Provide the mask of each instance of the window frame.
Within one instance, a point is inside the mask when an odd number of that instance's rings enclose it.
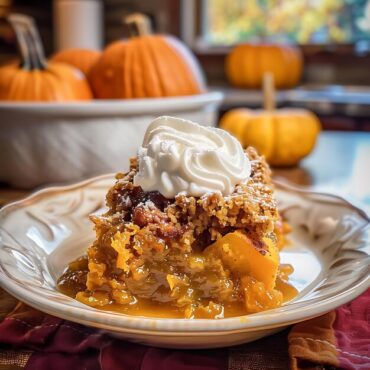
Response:
[[[202,12],[204,12],[210,0],[180,0],[180,38],[198,55],[225,56],[235,45],[225,46],[211,46],[205,43],[200,36],[206,27],[206,22],[202,21]],[[367,63],[370,58],[370,39],[367,46],[363,52],[358,50],[358,43],[322,44],[298,44],[303,53],[305,59],[326,63],[336,62],[334,63],[361,61],[365,58]]]

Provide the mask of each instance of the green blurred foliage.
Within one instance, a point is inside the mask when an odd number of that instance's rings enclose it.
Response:
[[[351,43],[361,39],[370,39],[370,26],[366,29],[370,22],[370,0],[207,0],[207,9],[208,31],[205,37],[210,44],[222,44],[227,45],[247,41],[263,41],[284,42],[304,44],[318,44]]]

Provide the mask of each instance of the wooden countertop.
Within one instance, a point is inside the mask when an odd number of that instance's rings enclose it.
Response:
[[[346,197],[363,208],[370,214],[370,133],[360,132],[321,132],[316,148],[308,158],[301,162],[299,167],[272,170],[275,178],[281,177],[291,182],[299,185],[308,186],[316,190],[324,191],[338,194]],[[28,195],[29,191],[18,190],[5,187],[0,187],[0,206]]]

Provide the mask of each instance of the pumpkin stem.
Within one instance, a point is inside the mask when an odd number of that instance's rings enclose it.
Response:
[[[263,75],[263,91],[264,105],[264,109],[271,112],[271,111],[275,110],[276,106],[275,93],[274,81],[274,77],[272,73],[268,72]]]
[[[9,15],[7,19],[15,31],[17,42],[22,58],[22,67],[26,69],[44,69],[47,65],[41,40],[40,36],[33,18],[22,14],[13,14],[15,13]]]
[[[151,23],[149,17],[141,13],[134,13],[124,18],[124,23],[128,26],[131,37],[148,35],[152,34]]]

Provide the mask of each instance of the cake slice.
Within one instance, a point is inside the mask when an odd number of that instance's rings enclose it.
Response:
[[[194,318],[219,318],[255,312],[281,305],[284,299],[283,293],[276,288],[276,282],[279,278],[279,241],[281,237],[281,221],[273,194],[269,167],[253,148],[248,148],[244,153],[238,141],[220,129],[201,127],[191,122],[162,116],[150,125],[137,158],[132,158],[129,173],[116,175],[116,182],[107,194],[108,211],[103,215],[90,217],[95,226],[96,239],[88,251],[86,269],[86,288],[77,292],[76,298],[82,302],[93,306],[146,316],[164,316]]]

